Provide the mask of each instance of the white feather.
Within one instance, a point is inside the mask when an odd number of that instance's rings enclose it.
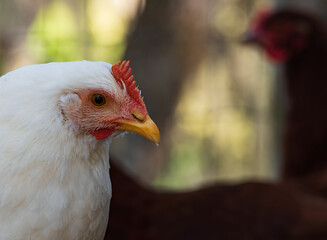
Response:
[[[110,138],[98,141],[93,136],[85,135],[77,135],[63,123],[64,117],[60,110],[60,97],[67,93],[86,88],[102,88],[119,95],[121,90],[110,72],[111,65],[107,63],[82,61],[83,62],[53,63],[22,67],[1,77],[0,82],[0,233],[0,239],[60,239],[64,240],[87,239],[103,239],[106,229],[108,218],[111,189],[109,174],[109,152]]]

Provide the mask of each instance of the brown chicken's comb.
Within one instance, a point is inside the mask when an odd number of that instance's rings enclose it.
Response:
[[[131,68],[129,68],[129,63],[131,62],[123,60],[123,62],[119,61],[116,64],[112,65],[111,69],[114,77],[120,87],[123,89],[125,87],[122,85],[125,85],[127,93],[136,101],[141,104],[144,105],[143,99],[142,98],[140,94],[140,90],[136,87],[136,83],[134,79],[133,75],[131,75]]]

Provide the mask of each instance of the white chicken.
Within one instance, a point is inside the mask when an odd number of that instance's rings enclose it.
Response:
[[[128,62],[118,63],[114,65],[102,62],[80,61],[82,62],[54,63],[26,66],[8,73],[0,78],[0,239],[14,240],[21,239],[70,239],[103,239],[107,225],[111,192],[111,186],[109,174],[109,147],[112,136],[124,131],[135,132],[157,143],[161,140],[159,130],[148,114],[139,91],[135,86]]]

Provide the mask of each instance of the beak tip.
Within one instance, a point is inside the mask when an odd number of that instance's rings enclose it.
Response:
[[[160,143],[160,137],[161,139],[159,130],[155,125],[155,131],[150,135],[151,137],[151,139],[148,139],[154,142],[158,147]]]
[[[158,147],[160,144],[160,135],[159,138],[154,140],[154,142]]]

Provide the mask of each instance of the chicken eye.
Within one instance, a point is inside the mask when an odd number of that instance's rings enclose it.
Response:
[[[106,100],[104,96],[100,94],[93,94],[91,97],[91,101],[93,105],[98,106],[103,106],[106,102]]]

